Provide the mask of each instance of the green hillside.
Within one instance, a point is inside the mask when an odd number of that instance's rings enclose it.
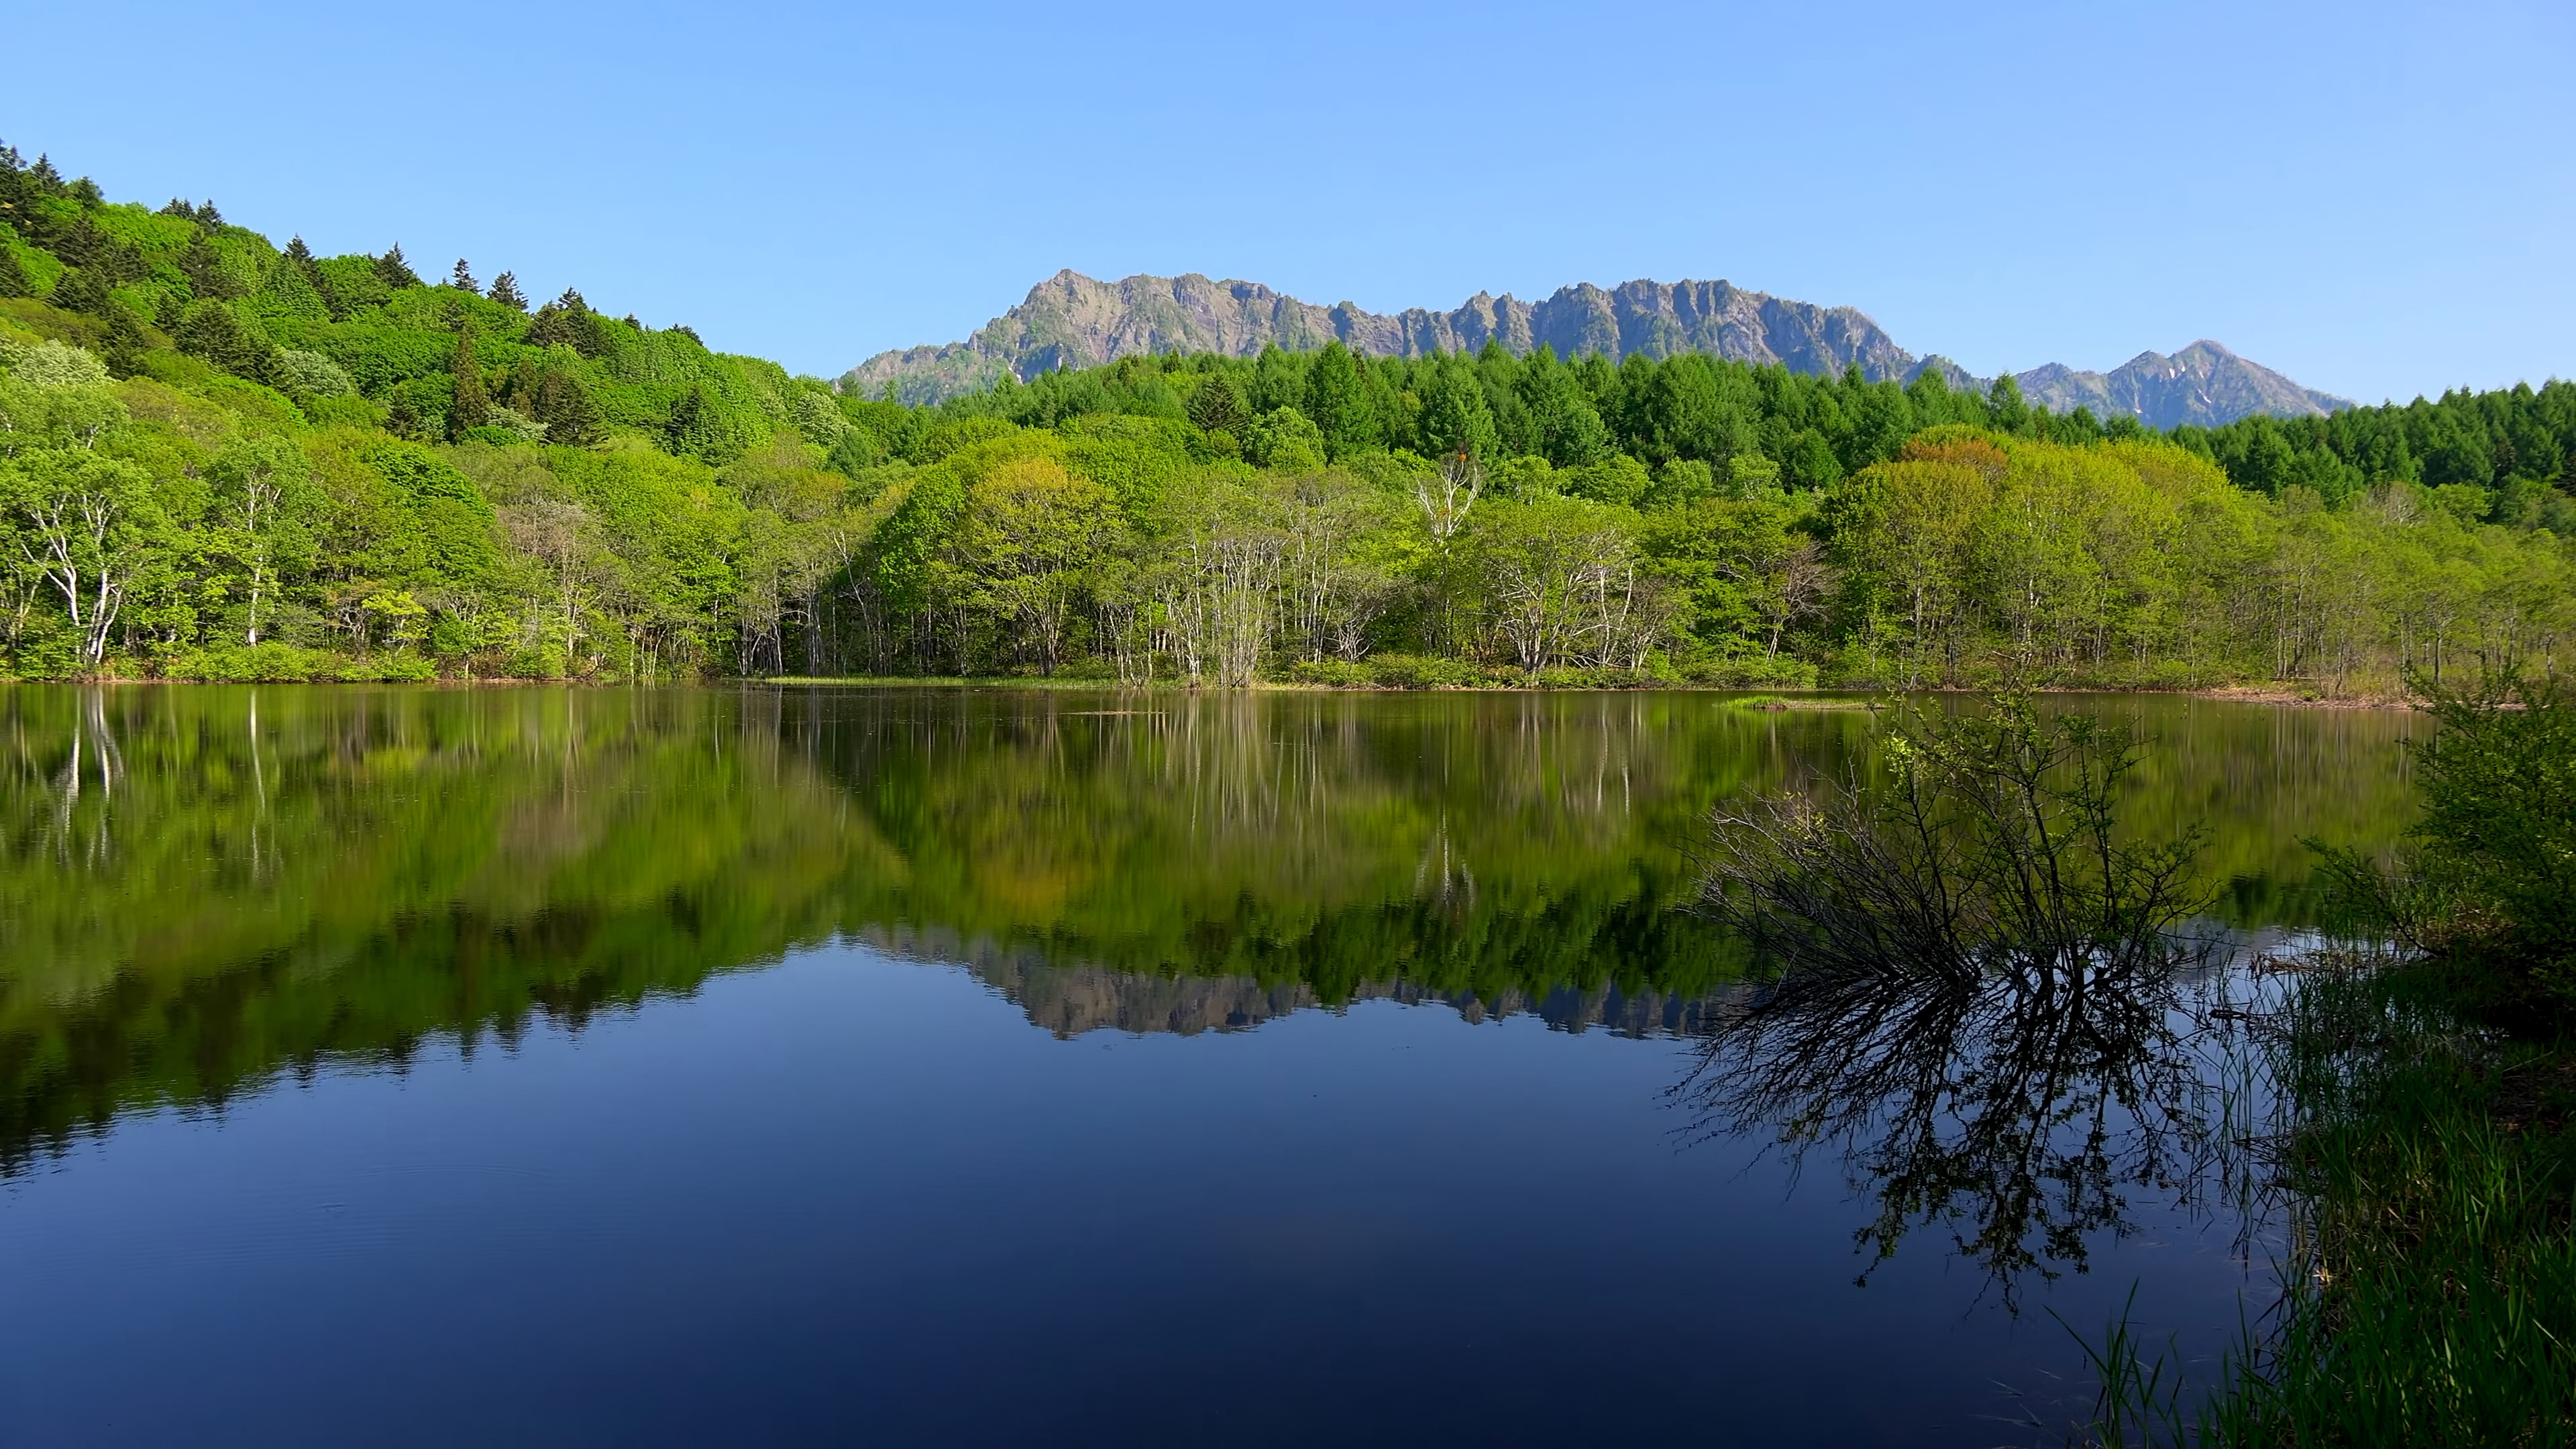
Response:
[[[1133,359],[910,409],[594,310],[576,291],[533,307],[509,277],[382,256],[319,257],[225,222],[212,204],[131,205],[0,148],[0,670],[19,678],[660,680],[709,674],[1041,674],[1214,682],[1973,682],[2010,666],[2107,686],[2288,680],[2328,692],[2385,686],[2405,666],[2556,657],[2567,640],[2576,388],[2564,384],[2172,434],[1948,388],[1936,372],[1905,386],[1706,358],[1358,357],[1345,350]]]

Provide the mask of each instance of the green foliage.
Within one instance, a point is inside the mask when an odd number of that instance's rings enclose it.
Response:
[[[461,441],[469,431],[482,427],[489,419],[492,405],[476,352],[474,334],[471,327],[458,331],[449,369],[452,379],[447,424],[450,441]],[[678,441],[675,436],[674,451],[687,451]]]
[[[2491,916],[2509,936],[2505,946],[2576,1001],[2576,852],[2576,706],[2559,677],[2528,682],[2508,672],[2472,690],[2426,686],[2439,730],[2412,748],[2426,815],[2415,831],[2429,867],[2459,883],[2471,910]]]
[[[2576,1060],[2565,1037],[2501,1038],[2477,1018],[2479,990],[2437,970],[2398,967],[2337,952],[2312,959],[2262,1036],[2261,1060],[2280,1106],[2267,1126],[2295,1217],[2281,1300],[2211,1378],[2185,1385],[2118,1335],[2094,1354],[2105,1384],[2096,1430],[2152,1444],[2309,1445],[2377,1444],[2542,1445],[2565,1443],[2576,1409],[2576,1134],[2568,1131]]]
[[[1484,671],[1467,661],[1388,652],[1366,662],[1364,679],[1369,683],[1388,688],[1418,690],[1422,689],[1471,687],[1486,682]]]
[[[1201,376],[1191,396],[1189,407],[1189,422],[1203,432],[1240,434],[1250,416],[1238,386],[1229,372],[1219,371]]]
[[[1904,707],[1884,729],[1885,773],[1810,793],[1783,793],[1722,816],[1715,824],[1704,905],[1792,975],[1822,979],[1906,976],[1967,984],[2001,974],[2027,980],[2127,979],[2196,958],[2179,942],[2181,925],[2208,902],[2193,872],[2203,842],[2197,826],[2157,841],[2118,827],[2115,805],[2141,760],[2138,742],[2121,724],[2084,713],[2044,715],[2029,694],[2007,691],[1979,712],[1952,717]]]
[[[1461,456],[1486,463],[1499,456],[1501,441],[1482,385],[1461,359],[1443,359],[1435,365],[1423,398],[1423,411],[1418,432],[1424,454],[1431,457]]]
[[[2310,426],[2253,421],[2168,442],[1920,379],[1907,387],[1699,357],[1363,357],[1340,345],[1250,358],[1154,357],[1049,373],[928,408],[843,394],[760,360],[712,353],[695,332],[603,316],[572,288],[531,314],[511,274],[425,286],[400,255],[317,257],[297,238],[281,249],[193,202],[147,211],[22,164],[0,168],[0,247],[32,295],[0,298],[1,363],[23,386],[115,401],[86,450],[140,474],[106,638],[94,641],[35,564],[17,570],[4,655],[15,673],[168,674],[211,650],[267,642],[373,660],[396,631],[448,673],[610,678],[785,668],[949,673],[1046,667],[1241,681],[1331,659],[1440,658],[1477,677],[1973,685],[2021,668],[2064,682],[2161,687],[2262,679],[2320,695],[2394,689],[2403,674],[2554,660],[2570,630],[2567,388],[2559,384]],[[999,466],[1039,458],[1111,501],[1114,528],[1082,509],[1038,510],[1096,551],[1079,570],[1050,569],[1043,647],[999,597],[967,498]],[[236,438],[287,439],[309,464],[315,547],[249,565],[207,514],[208,461]],[[415,626],[368,602],[401,593],[426,612]]]
[[[2315,842],[2353,924],[2392,933],[2412,947],[2474,975],[2491,978],[2490,995],[2509,1001],[2536,994],[2576,1008],[2576,706],[2559,676],[2531,679],[2505,669],[2463,686],[2415,680],[2439,729],[2407,745],[2423,814],[2409,832],[2411,846],[2394,872],[2351,850]]]
[[[1327,437],[1317,425],[1294,407],[1282,406],[1244,424],[1243,443],[1245,458],[1256,466],[1292,473],[1319,471],[1326,463]]]

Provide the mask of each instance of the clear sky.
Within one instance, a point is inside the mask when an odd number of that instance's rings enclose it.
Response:
[[[2310,385],[2369,401],[2576,372],[2576,3],[2226,3],[1453,6],[1029,5],[217,5],[128,0],[113,6],[11,6],[0,138],[97,179],[113,199],[214,198],[229,219],[330,252],[402,246],[425,274],[464,254],[484,277],[510,267],[536,296],[577,285],[593,304],[828,377],[883,347],[959,339],[1063,266],[1099,277],[1196,271],[1378,310],[1453,305],[1480,289],[1536,298],[1572,281],[1705,278],[1868,312],[1914,352],[1944,352],[1980,375],[2053,361],[2097,369],[2209,336]]]

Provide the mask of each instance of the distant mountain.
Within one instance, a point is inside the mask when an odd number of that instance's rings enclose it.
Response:
[[[2062,413],[2083,405],[2102,417],[2127,414],[2158,430],[2186,423],[2206,425],[2258,413],[2289,417],[2325,413],[2356,406],[2355,402],[2304,387],[2279,373],[2240,357],[2216,342],[2201,339],[2170,357],[2147,351],[2110,373],[2074,371],[2056,363],[2015,375],[2025,397]]]
[[[1958,388],[1988,385],[1940,355],[1917,358],[1858,309],[1817,305],[1744,290],[1724,281],[1631,281],[1607,290],[1587,283],[1563,288],[1538,303],[1480,293],[1450,312],[1414,308],[1392,315],[1370,313],[1346,302],[1325,308],[1254,282],[1140,275],[1106,283],[1066,270],[1033,287],[1024,301],[962,342],[881,352],[846,374],[843,381],[875,395],[890,381],[905,402],[929,402],[988,387],[1007,371],[1024,381],[1056,368],[1097,365],[1130,355],[1201,351],[1251,357],[1267,345],[1308,351],[1335,339],[1367,355],[1414,357],[1437,351],[1475,351],[1491,339],[1520,354],[1548,344],[1559,354],[1662,357],[1691,351],[1825,375],[1855,364],[1871,379],[1908,381],[1930,369]],[[2352,405],[2306,388],[2205,341],[2170,358],[2147,352],[2109,375],[2048,366],[2018,376],[2025,393],[2057,410],[2088,405],[2098,414],[2127,413],[2160,428],[2179,422],[2216,423],[2257,411],[2299,416]]]

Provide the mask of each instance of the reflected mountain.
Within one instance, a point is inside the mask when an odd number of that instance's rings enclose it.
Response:
[[[1054,964],[1033,953],[873,931],[862,933],[862,942],[890,954],[940,962],[963,961],[972,975],[1023,1011],[1030,1023],[1065,1041],[1095,1031],[1189,1035],[1244,1031],[1301,1010],[1339,1009],[1365,1001],[1446,1006],[1470,1024],[1525,1015],[1537,1017],[1550,1029],[1576,1034],[1596,1029],[1634,1039],[1697,1037],[1735,988],[1694,995],[1626,991],[1615,985],[1561,986],[1536,994],[1508,988],[1495,998],[1433,989],[1403,979],[1362,983],[1341,1000],[1327,1001],[1305,980],[1266,983],[1250,977],[1168,975]]]
[[[1743,973],[1741,950],[1677,908],[1696,887],[1687,850],[1716,801],[1842,765],[1868,729],[1857,713],[1741,711],[1708,694],[1183,695],[939,690],[441,690],[19,686],[0,689],[0,1172],[134,1109],[207,1109],[339,1061],[401,1063],[435,1037],[507,1045],[538,1021],[570,1027],[840,939],[968,966],[1048,1031],[1228,1031],[1301,1009],[1377,999],[1448,1003],[1469,1019],[1529,1011],[1557,1028],[1692,1034]],[[2299,832],[2367,842],[2393,837],[2405,806],[2393,750],[2374,749],[2404,718],[2133,700],[2170,747],[2152,757],[2151,807],[2210,821],[2233,912],[2251,922],[2295,916]]]

